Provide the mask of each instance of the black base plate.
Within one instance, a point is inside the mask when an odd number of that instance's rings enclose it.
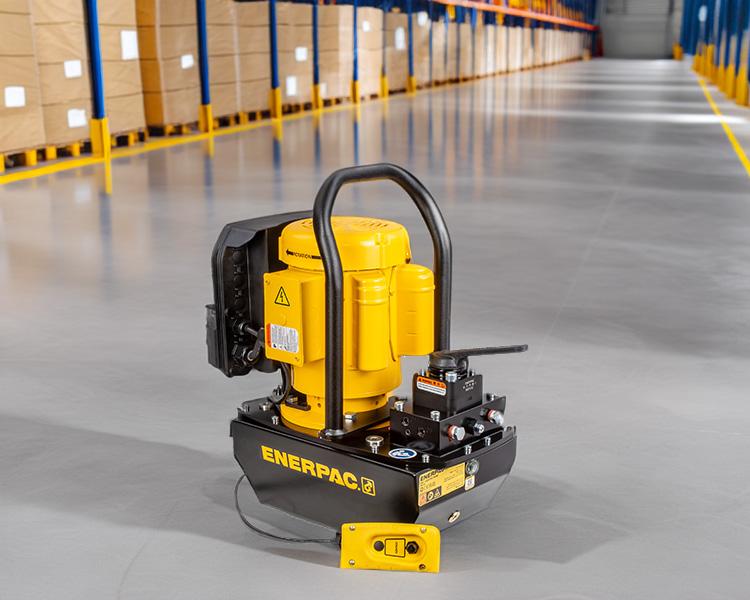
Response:
[[[359,430],[334,440],[313,438],[284,425],[275,406],[261,411],[262,404],[268,407],[267,398],[245,402],[230,425],[235,457],[246,475],[260,502],[336,529],[344,522],[380,522],[429,523],[445,529],[489,507],[514,463],[516,452],[516,430],[510,427],[439,456],[429,455],[429,463],[423,462],[423,454],[405,460],[388,456],[391,448],[387,428]],[[422,477],[429,472],[431,479],[440,481],[447,472],[434,472],[462,465],[449,471],[452,475],[442,488],[430,487]],[[365,436],[378,434],[385,439],[376,453],[365,443]],[[478,470],[472,479],[466,472],[466,464],[475,460]]]

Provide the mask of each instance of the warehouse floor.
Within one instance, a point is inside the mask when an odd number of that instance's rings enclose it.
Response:
[[[691,72],[677,63],[601,61],[577,63],[362,105],[360,117],[350,108],[285,121],[281,142],[269,126],[216,139],[213,159],[203,142],[119,159],[112,165],[113,196],[101,193],[104,176],[99,166],[5,186],[0,195],[0,599],[177,598],[393,598],[746,598],[750,566],[750,284],[750,182]],[[203,305],[211,299],[209,254],[223,223],[262,214],[309,208],[321,179],[337,166],[385,160],[407,165],[429,186],[446,213],[455,245],[453,341],[458,346],[529,343],[526,355],[475,360],[490,390],[509,394],[509,421],[520,429],[518,462],[494,508],[444,533],[441,575],[338,571],[336,551],[322,546],[296,547],[259,539],[241,525],[232,506],[232,486],[239,472],[233,460],[227,426],[237,404],[276,385],[272,375],[227,380],[205,362]],[[409,226],[418,262],[429,262],[428,244],[415,211],[391,185],[371,185],[345,193],[338,210],[394,218]],[[300,533],[310,529],[246,500],[245,507],[255,518]],[[734,111],[729,122],[740,139],[750,141],[749,112]]]

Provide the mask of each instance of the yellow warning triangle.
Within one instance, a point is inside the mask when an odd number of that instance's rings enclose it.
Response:
[[[280,287],[274,301],[275,304],[281,305],[289,307],[290,303],[287,295],[283,287]]]

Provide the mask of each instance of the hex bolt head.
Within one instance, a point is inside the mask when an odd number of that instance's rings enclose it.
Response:
[[[486,413],[485,417],[487,420],[496,425],[503,425],[504,421],[504,415],[499,410],[491,409]]]
[[[464,427],[456,425],[450,425],[447,430],[448,438],[452,441],[461,441],[465,438],[466,434]]]
[[[471,454],[472,450],[472,449],[471,445],[469,445],[464,448],[465,455],[467,455]]]
[[[472,425],[472,433],[475,435],[481,435],[485,432],[485,428],[484,424],[477,422]]]
[[[271,402],[270,402],[267,401],[260,404],[260,409],[264,412],[266,412],[270,410],[272,406]]]
[[[430,456],[427,454],[423,454],[422,457],[422,462],[425,463],[429,463],[430,461]]]
[[[355,561],[354,559],[350,559],[348,562],[348,563],[350,566],[354,566],[355,565]]]
[[[352,423],[356,422],[357,418],[357,414],[358,413],[348,412],[344,414],[345,421]]]
[[[393,403],[393,409],[399,412],[403,412],[405,407],[405,401],[403,400],[398,400]]]
[[[379,448],[385,439],[381,436],[377,435],[370,435],[365,438],[366,443],[370,446],[370,448],[373,453],[377,453]]]
[[[470,459],[466,464],[465,470],[467,475],[472,476],[476,475],[479,469],[479,461],[476,459]]]
[[[430,418],[434,421],[440,421],[440,417],[441,415],[439,410],[432,410],[430,413]]]
[[[487,448],[488,447],[492,444],[492,440],[490,436],[488,436],[484,438],[484,444]]]
[[[273,415],[271,418],[271,421],[273,425],[279,425],[280,420],[278,416],[277,415]]]
[[[356,530],[356,526],[354,525],[349,525],[349,529],[350,531],[354,531]]]

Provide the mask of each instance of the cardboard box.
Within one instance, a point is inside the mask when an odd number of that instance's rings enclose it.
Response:
[[[0,154],[10,153],[42,146],[45,141],[40,86],[34,48],[30,7],[28,2],[4,0],[0,5]]]
[[[508,28],[503,25],[498,25],[496,33],[495,58],[496,72],[503,73],[507,71],[507,42]]]
[[[35,59],[32,57],[0,56],[0,90],[2,94],[0,98],[0,153],[4,154],[42,146],[45,141],[40,92]],[[0,19],[6,15],[0,13]],[[0,36],[3,28],[0,24]]]
[[[406,90],[408,75],[408,14],[390,12],[385,14],[385,69],[388,80],[389,92]]]
[[[446,72],[447,70],[447,47],[446,43],[447,29],[447,23],[443,20],[432,22],[432,42],[433,46],[432,57],[432,75],[431,77],[433,82],[444,82],[447,78]]]
[[[194,0],[136,0],[136,13],[141,75],[143,85],[145,113],[147,125],[154,126],[191,123],[198,120],[200,101],[200,77],[198,63],[196,9]]]
[[[82,141],[89,137],[89,121],[91,114],[91,96],[86,28],[84,17],[83,3],[54,0],[32,0],[32,24],[41,92],[41,98],[46,144],[59,145]]]
[[[207,41],[209,60],[209,70],[211,101],[213,113],[216,117],[233,115],[241,111],[239,81],[240,83],[239,49],[239,28],[237,24],[237,12],[235,0],[206,0],[207,28]]]
[[[383,63],[383,40],[384,12],[378,8],[368,7],[362,7],[357,10],[358,36],[358,59],[359,67],[358,76],[360,87],[360,94],[364,97],[380,94],[380,79]]]
[[[319,54],[319,71],[321,96],[325,99],[334,98],[349,98],[351,93],[351,83],[353,75],[353,7],[349,5],[319,5],[318,10],[318,16],[319,30],[318,34]]]
[[[143,129],[146,125],[142,84],[139,60],[140,54],[138,40],[135,0],[98,0],[100,43],[101,47],[105,102],[105,107],[108,118],[110,131],[113,135]]]
[[[429,15],[426,11],[421,11],[413,14],[413,20],[412,27],[414,39],[413,43],[414,53],[414,74],[418,85],[428,85],[432,79],[430,71],[430,31],[433,26],[437,29],[442,27],[442,23],[434,22],[430,20]]]
[[[459,78],[468,78],[474,76],[474,54],[472,28],[469,23],[460,23],[458,32],[459,38]]]
[[[268,21],[268,2],[237,2],[235,5],[236,17],[237,60],[238,76],[237,80],[239,111],[249,112],[265,110],[269,109],[270,79],[270,45]]]

